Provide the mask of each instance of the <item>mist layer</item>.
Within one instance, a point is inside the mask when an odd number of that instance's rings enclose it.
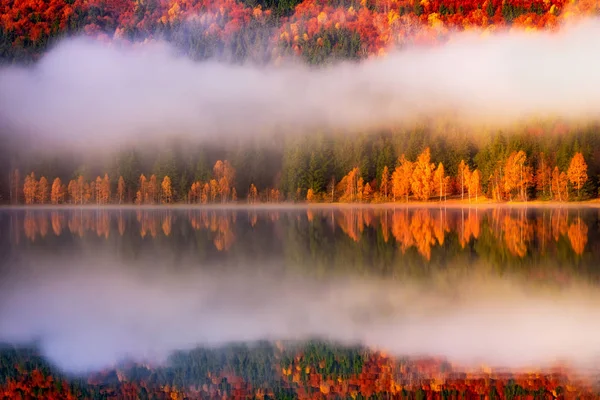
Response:
[[[527,33],[515,32],[484,36],[473,32],[455,34],[447,44],[432,48],[408,48],[385,57],[358,63],[341,63],[318,69],[299,64],[259,67],[247,65],[241,66],[212,62],[195,63],[178,55],[167,45],[158,42],[132,48],[78,38],[63,41],[31,68],[12,67],[0,70],[0,118],[10,132],[35,139],[39,143],[100,148],[175,136],[218,140],[224,136],[246,137],[266,132],[305,132],[316,129],[338,130],[352,132],[383,128],[412,122],[420,118],[450,115],[466,123],[482,122],[503,125],[515,123],[525,118],[556,117],[597,122],[600,97],[600,43],[596,39],[600,34],[600,20],[594,19],[560,29],[559,33],[545,32]]]
[[[483,364],[507,368],[544,367],[565,359],[581,368],[594,361],[600,350],[600,339],[596,333],[600,327],[600,296],[596,288],[583,283],[574,283],[560,290],[534,287],[521,280],[489,274],[442,274],[425,284],[410,280],[398,281],[353,277],[316,280],[299,276],[258,273],[250,262],[244,269],[207,272],[197,268],[185,268],[179,272],[160,267],[160,259],[151,265],[134,265],[106,256],[99,256],[94,260],[59,259],[18,267],[3,280],[0,295],[0,341],[14,343],[38,341],[44,354],[64,370],[77,373],[103,369],[123,360],[162,362],[174,351],[241,341],[327,339],[343,344],[361,344],[378,348],[399,356],[441,356],[465,366]]]

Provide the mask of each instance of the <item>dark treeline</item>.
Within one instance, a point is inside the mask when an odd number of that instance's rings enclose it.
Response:
[[[465,182],[464,171],[478,171],[477,195],[496,200],[581,200],[598,197],[600,169],[600,137],[596,126],[573,129],[558,123],[541,123],[510,132],[490,131],[473,132],[450,127],[434,128],[424,127],[365,134],[339,134],[323,133],[304,136],[289,134],[225,143],[208,142],[203,144],[179,141],[168,146],[151,148],[142,144],[104,156],[97,156],[89,151],[31,156],[14,149],[4,148],[0,158],[3,170],[0,180],[0,202],[25,203],[22,192],[25,177],[33,172],[37,180],[45,176],[49,188],[57,177],[66,185],[80,176],[87,182],[108,175],[112,196],[108,202],[133,203],[140,188],[140,175],[154,176],[159,186],[167,175],[170,180],[170,203],[194,202],[191,190],[194,183],[208,185],[211,179],[220,179],[214,168],[218,160],[226,160],[233,171],[227,176],[228,200],[244,200],[254,195],[266,199],[272,191],[277,190],[276,201],[303,201],[307,199],[317,201],[398,201],[392,180],[395,169],[400,166],[402,156],[412,163],[411,172],[419,165],[420,155],[427,149],[431,150],[424,167],[430,168],[426,179],[430,187],[424,196],[414,185],[405,194],[411,199],[438,199],[456,196],[466,199],[469,184]],[[574,156],[580,153],[586,178],[578,182],[571,172]],[[359,196],[348,196],[348,181],[351,171],[362,182]],[[436,189],[435,172],[442,164],[443,189]],[[124,184],[120,201],[115,200],[120,176]],[[509,177],[508,168],[517,168],[514,178]]]

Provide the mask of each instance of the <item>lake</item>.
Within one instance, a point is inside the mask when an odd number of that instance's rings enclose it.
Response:
[[[310,368],[320,373],[317,393],[335,394],[335,384],[356,378],[376,356],[389,361],[398,382],[410,375],[409,360],[421,360],[416,370],[433,376],[443,372],[489,368],[500,371],[521,371],[567,365],[583,373],[595,373],[600,348],[600,209],[514,207],[475,208],[399,207],[130,208],[55,208],[5,209],[0,211],[0,340],[12,350],[34,347],[38,358],[65,374],[94,374],[123,365],[144,365],[144,379],[167,364],[184,372],[168,381],[207,395],[218,371],[230,370],[226,391],[230,396],[237,380],[253,381],[249,392],[283,377],[286,382],[310,382]],[[323,391],[320,386],[332,372],[335,378]],[[377,377],[387,370],[378,364]],[[251,361],[239,363],[240,357]]]

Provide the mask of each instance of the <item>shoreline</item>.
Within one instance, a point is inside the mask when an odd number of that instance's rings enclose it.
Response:
[[[239,203],[213,204],[162,204],[156,205],[114,204],[98,205],[94,204],[76,205],[69,204],[49,205],[36,204],[32,205],[0,205],[0,210],[124,210],[294,210],[317,209],[422,209],[531,209],[552,208],[585,209],[600,209],[600,199],[572,202],[545,201],[539,200],[527,202],[494,202],[488,201],[471,202],[455,199],[443,202],[434,201],[417,201],[405,203],[399,202],[375,203],[264,203],[257,204]]]

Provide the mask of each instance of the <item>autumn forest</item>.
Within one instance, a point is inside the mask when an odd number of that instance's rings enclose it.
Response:
[[[59,172],[60,163],[52,160],[39,168],[25,169],[16,168],[10,171],[3,201],[12,204],[63,204],[78,205],[133,204],[144,205],[171,204],[276,203],[286,201],[304,202],[387,203],[460,200],[465,203],[546,200],[564,202],[597,198],[600,161],[596,161],[595,134],[572,136],[567,133],[547,139],[533,134],[518,136],[493,135],[488,144],[479,149],[465,140],[430,139],[440,143],[430,147],[419,132],[411,134],[332,138],[323,136],[285,141],[282,150],[259,150],[229,152],[231,159],[211,161],[220,151],[208,154],[204,148],[197,156],[187,157],[170,150],[161,152],[150,168],[142,168],[153,163],[146,161],[134,150],[118,158],[112,166],[94,176],[93,171],[84,165],[74,172]],[[540,142],[559,142],[558,150],[540,148]],[[280,170],[273,174],[272,165],[279,165]],[[407,137],[413,140],[400,142]]]

